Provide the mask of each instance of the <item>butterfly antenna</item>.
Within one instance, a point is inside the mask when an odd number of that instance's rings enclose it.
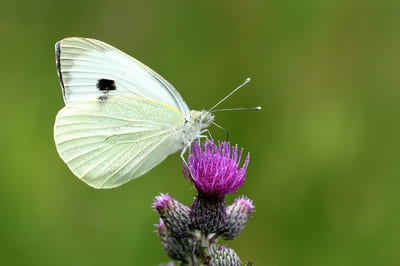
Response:
[[[261,106],[258,106],[254,107],[249,107],[233,108],[219,109],[211,111],[214,113],[214,112],[231,111],[247,110],[254,111],[258,111],[262,109]]]
[[[212,124],[216,126],[218,128],[224,131],[226,135],[226,141],[228,141],[229,137],[229,131],[221,126],[221,125],[218,124],[213,121]]]
[[[238,90],[245,85],[250,82],[251,79],[248,77],[243,83],[233,90],[227,95],[219,101],[210,109],[209,108],[209,112],[210,112],[216,107],[223,102]]]

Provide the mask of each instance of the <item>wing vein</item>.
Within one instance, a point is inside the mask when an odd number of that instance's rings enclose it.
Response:
[[[145,154],[145,157],[147,157],[150,152],[151,152],[163,142],[168,138],[166,137],[164,138],[159,140],[158,142],[159,144],[157,145],[155,145],[153,144],[157,142],[150,143],[143,147],[138,153],[142,153],[141,152],[146,149],[148,150]],[[123,168],[131,162],[134,158],[133,156],[132,158],[128,160],[117,169],[107,178],[106,178],[100,186],[101,187],[102,187],[114,176]],[[147,148],[151,145],[156,146],[151,149],[148,149]],[[132,144],[128,146],[129,148],[134,144]],[[145,159],[140,160],[143,162],[144,160]],[[126,148],[125,152],[127,150]]]

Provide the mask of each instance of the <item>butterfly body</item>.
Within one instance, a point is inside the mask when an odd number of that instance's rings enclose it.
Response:
[[[56,59],[58,73],[66,105],[57,113],[54,129],[54,137],[58,153],[74,174],[89,185],[96,188],[114,188],[144,174],[164,160],[167,156],[180,150],[186,150],[195,139],[200,137],[203,130],[211,124],[214,118],[210,112],[190,110],[178,92],[163,78],[143,64],[112,46],[96,40],[84,38],[66,38],[56,44]]]

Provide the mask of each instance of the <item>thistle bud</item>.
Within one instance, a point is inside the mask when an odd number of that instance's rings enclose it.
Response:
[[[240,235],[246,224],[251,214],[254,210],[254,206],[251,200],[244,196],[238,198],[230,205],[226,209],[227,216],[226,217],[226,222],[224,230],[222,236],[225,240],[231,240],[235,238]]]
[[[235,253],[233,249],[229,248],[230,247],[220,246],[216,251],[211,257],[209,263],[210,266],[240,266],[241,262],[239,256]]]
[[[183,238],[177,237],[170,235],[168,230],[162,219],[160,219],[160,223],[157,227],[157,231],[160,237],[161,243],[164,250],[170,258],[181,261],[182,262],[189,263],[193,254],[196,252],[196,243],[190,238]]]
[[[189,216],[189,207],[188,207],[174,199],[170,196],[166,194],[161,194],[155,197],[153,205],[153,208],[156,209],[168,229],[172,235],[179,237],[187,236],[190,235],[189,228],[190,221]]]

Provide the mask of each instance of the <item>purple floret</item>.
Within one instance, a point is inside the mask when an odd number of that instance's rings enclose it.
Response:
[[[187,166],[184,162],[184,175],[192,181],[199,192],[210,195],[224,196],[226,194],[236,192],[239,187],[245,182],[245,176],[249,161],[249,153],[240,169],[239,165],[243,149],[239,151],[237,145],[231,147],[230,142],[218,142],[218,145],[214,145],[214,141],[207,141],[200,147],[199,142],[194,142],[192,146],[192,152],[189,154]]]

